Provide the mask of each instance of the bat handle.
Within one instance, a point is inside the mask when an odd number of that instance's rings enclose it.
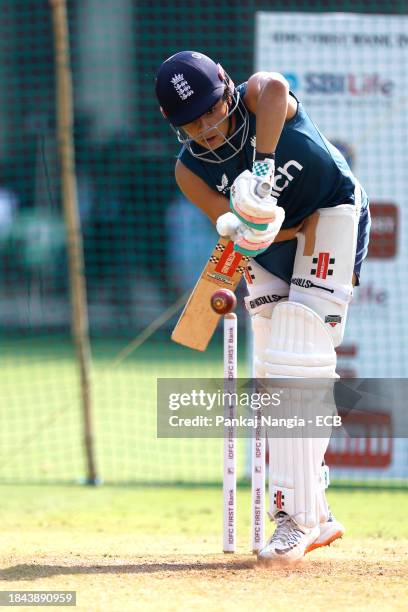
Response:
[[[271,194],[272,186],[268,181],[264,181],[259,183],[256,187],[256,192],[259,197],[264,198]]]

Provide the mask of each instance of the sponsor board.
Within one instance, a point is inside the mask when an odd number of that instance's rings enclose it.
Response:
[[[374,202],[370,204],[371,217],[372,221],[370,235],[370,239],[368,257],[384,259],[390,259],[395,257],[397,253],[398,218],[398,209],[396,205],[392,203],[380,203]]]
[[[333,96],[337,95],[359,97],[375,97],[379,96],[390,97],[394,95],[396,90],[396,82],[388,78],[386,74],[372,73],[324,72],[316,71],[318,72],[291,73],[285,74],[295,93],[328,96]]]
[[[408,113],[398,112],[400,92],[408,90],[408,15],[377,15],[342,13],[265,12],[256,15],[255,70],[272,70],[285,74],[291,89],[305,106],[306,110],[322,131],[345,156],[371,200],[372,225],[369,255],[362,267],[360,286],[355,288],[347,320],[344,345],[337,349],[341,372],[354,376],[391,377],[405,376],[408,369],[408,318],[404,316],[408,297],[408,209],[405,205],[408,191],[408,150],[404,136],[408,131]],[[396,441],[385,461],[380,451],[369,461],[371,477],[407,475],[406,456],[408,445],[406,440]],[[351,475],[352,463],[342,454],[342,462],[349,461],[349,466],[339,467],[342,476],[347,477]],[[292,279],[292,283],[307,290],[305,279]],[[320,269],[323,275],[330,267],[322,255]],[[366,471],[363,459],[359,467],[353,459],[355,475],[358,469]],[[319,266],[312,265],[317,273]],[[316,285],[320,281],[316,273]]]

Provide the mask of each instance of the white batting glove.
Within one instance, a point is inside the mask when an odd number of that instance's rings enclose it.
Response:
[[[222,236],[231,238],[234,242],[235,246],[235,250],[251,257],[258,255],[265,251],[273,242],[280,229],[285,217],[285,213],[283,207],[275,206],[275,217],[273,222],[267,224],[266,229],[260,230],[250,227],[238,219],[235,214],[228,212],[222,215],[217,219],[216,226],[218,233]]]
[[[277,199],[270,195],[265,195],[266,189],[270,183],[265,177],[258,176],[247,170],[235,178],[230,191],[230,203],[232,212],[249,226],[255,229],[265,229],[262,225],[275,222],[275,210],[277,203]]]

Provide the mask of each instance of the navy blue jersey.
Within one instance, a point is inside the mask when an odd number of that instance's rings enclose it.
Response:
[[[275,154],[275,174],[272,194],[278,199],[278,204],[285,209],[285,220],[282,228],[293,227],[317,209],[354,202],[355,179],[346,161],[340,152],[323,136],[307,114],[301,103],[298,101],[297,111],[294,117],[284,124]],[[254,156],[256,125],[256,116],[247,109],[249,117],[249,131],[245,145],[241,152],[225,162],[217,163],[210,163],[194,158],[184,146],[181,150],[178,157],[185,166],[202,179],[213,189],[228,196],[230,187],[237,176],[246,169],[251,170]],[[244,104],[243,100],[246,90],[247,82],[237,87],[241,97],[240,104]],[[196,143],[192,143],[193,151],[201,152],[205,150]],[[222,149],[229,146],[225,145],[216,150],[222,157]],[[239,113],[235,113],[236,121],[240,122]]]

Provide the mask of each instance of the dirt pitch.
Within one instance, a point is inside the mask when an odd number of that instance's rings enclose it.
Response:
[[[114,547],[122,549],[122,555],[103,552],[114,543],[102,542],[99,553],[91,556],[78,552],[81,544],[73,539],[71,552],[64,555],[40,554],[31,559],[23,554],[2,556],[0,577],[3,582],[0,586],[1,590],[77,590],[77,610],[89,612],[104,611],[158,610],[162,611],[197,610],[325,610],[406,610],[408,593],[406,577],[408,573],[408,554],[396,549],[395,542],[354,541],[337,543],[326,550],[314,551],[296,568],[261,568],[250,555],[240,552],[236,555],[210,554],[205,549],[213,548],[214,542],[201,543],[202,552],[186,552],[192,543],[186,542],[145,542],[146,548],[151,550],[150,554],[142,556],[130,554],[131,542],[116,542]]]
[[[407,609],[408,541],[407,509],[408,501],[406,492],[329,492],[332,505],[347,527],[346,537],[329,548],[312,551],[296,569],[259,567],[248,552],[249,528],[249,489],[239,490],[238,537],[239,549],[235,555],[216,554],[221,544],[221,489],[145,488],[104,487],[97,489],[70,487],[26,487],[2,486],[0,490],[0,590],[76,590],[78,610],[85,612],[180,611],[281,611],[390,611]],[[49,611],[63,608],[46,607]]]

